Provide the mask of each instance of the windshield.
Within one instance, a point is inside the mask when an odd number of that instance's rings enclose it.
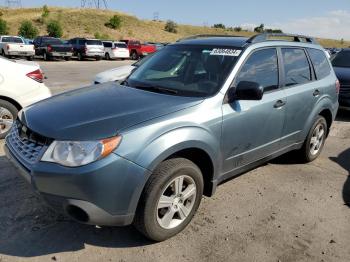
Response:
[[[127,80],[128,85],[136,88],[141,87],[146,90],[148,86],[150,91],[162,91],[162,89],[177,95],[206,97],[214,95],[219,91],[232,69],[236,62],[241,50],[231,47],[202,46],[180,45],[168,46],[153,55],[138,68]]]
[[[350,51],[341,51],[333,57],[332,61],[332,65],[335,67],[350,67]]]
[[[18,37],[3,37],[2,40],[2,42],[9,43],[22,43],[22,44],[24,43],[22,39]]]

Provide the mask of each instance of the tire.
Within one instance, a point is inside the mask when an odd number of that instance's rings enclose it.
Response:
[[[163,241],[174,236],[183,230],[191,221],[200,204],[203,193],[204,182],[202,174],[199,168],[192,162],[183,158],[174,158],[162,162],[156,169],[146,184],[138,206],[134,221],[134,226],[144,235],[148,238],[155,241]],[[175,187],[176,181],[180,181],[181,176],[183,179],[183,190],[172,191],[171,188]],[[171,204],[166,203],[167,207],[159,207],[159,202],[162,195],[166,199],[171,199]],[[181,194],[187,190],[191,191],[191,195],[187,194],[188,198]],[[169,224],[165,218],[167,214],[171,219]]]
[[[139,58],[139,56],[136,51],[133,51],[131,54],[131,59],[134,60],[138,60]]]
[[[2,50],[1,55],[6,58],[8,56],[6,55],[4,50]]]
[[[45,51],[43,54],[43,59],[46,61],[50,61],[51,59],[47,54]]]
[[[100,61],[101,59],[101,57],[96,57],[96,61]]]
[[[71,59],[71,57],[64,57],[65,61],[70,61]]]
[[[81,53],[77,53],[79,54],[77,56],[79,61],[83,61],[84,59]]]
[[[328,128],[327,123],[324,117],[320,116],[319,115],[310,130],[302,148],[299,150],[298,155],[301,157],[302,161],[306,163],[311,162],[318,158],[322,151],[327,137],[328,132]],[[318,145],[317,147],[315,143],[319,144]],[[318,134],[317,136],[317,132],[319,132]]]
[[[111,60],[109,53],[106,53],[105,56],[106,61],[107,60]]]
[[[34,58],[34,56],[28,56],[27,59],[28,61],[32,61]]]
[[[9,133],[12,126],[13,122],[17,118],[18,110],[14,105],[7,101],[3,100],[0,99],[0,139],[1,139],[5,138],[8,133]],[[11,121],[12,119],[12,124],[10,123]]]

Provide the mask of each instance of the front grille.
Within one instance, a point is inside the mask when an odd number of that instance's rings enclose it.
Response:
[[[20,157],[23,160],[29,164],[34,164],[38,162],[45,149],[46,145],[46,139],[25,128],[24,135],[23,132],[22,125],[17,121],[15,123],[6,139],[6,143],[8,144],[11,149],[15,151],[14,153]]]

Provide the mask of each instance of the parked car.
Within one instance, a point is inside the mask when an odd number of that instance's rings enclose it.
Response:
[[[123,60],[127,58],[130,58],[130,54],[129,50],[127,46],[124,42],[107,41],[103,41],[104,48],[105,54],[105,58],[106,60],[117,59],[121,59]]]
[[[127,78],[132,72],[134,70],[138,67],[140,66],[148,60],[152,55],[152,54],[148,56],[147,56],[136,62],[130,65],[125,65],[102,72],[96,75],[94,79],[94,84],[99,84],[112,81],[116,81],[121,82]]]
[[[131,58],[134,60],[138,60],[138,59],[148,55],[157,51],[156,48],[156,46],[151,44],[141,44],[141,42],[137,40],[123,39],[125,40],[120,40],[125,43],[126,43],[129,49]]]
[[[337,53],[332,59],[332,64],[336,74],[340,82],[340,88],[339,101],[341,108],[346,109],[350,109],[350,48],[346,48]]]
[[[78,38],[74,38],[69,40],[69,43],[73,46],[74,54],[76,57],[77,55],[79,61],[81,61],[85,59],[86,58],[93,58],[97,60],[101,60],[105,55],[104,48],[102,41],[96,39]]]
[[[17,116],[19,110],[34,103],[51,96],[51,92],[43,83],[43,75],[39,66],[33,63],[24,63],[27,61],[11,61],[4,58],[0,58],[0,135],[0,139],[3,139],[9,132]]]
[[[32,45],[26,44],[24,40],[20,37],[16,36],[0,36],[0,45],[1,55],[5,57],[14,57],[12,56],[21,57],[25,57],[29,60],[32,60],[35,54],[34,46]]]
[[[146,44],[154,45],[156,47],[156,51],[158,51],[165,47],[165,44],[161,43],[151,42],[147,42]]]
[[[62,58],[66,60],[67,61],[71,59],[73,53],[72,52],[73,50],[71,45],[69,44],[65,44],[61,39],[52,37],[42,36],[38,36],[40,37],[35,38],[33,42],[35,47],[35,53],[37,56],[41,56],[45,61],[49,61],[55,58]]]
[[[184,40],[168,46],[156,53],[144,64],[135,70],[122,85],[111,82],[62,94],[25,109],[6,140],[5,151],[9,158],[42,197],[56,209],[60,210],[79,222],[97,225],[128,225],[133,223],[137,229],[150,239],[161,241],[176,235],[189,224],[200,204],[203,194],[211,197],[219,184],[288,151],[299,150],[298,154],[306,163],[315,160],[321,152],[338,108],[337,78],[322,47],[311,38],[291,35],[292,41],[285,41],[290,36],[281,34],[281,40],[269,41],[269,34],[262,34],[249,39],[241,37],[209,37]],[[38,154],[31,154],[33,147]],[[32,141],[26,137],[36,137]]]

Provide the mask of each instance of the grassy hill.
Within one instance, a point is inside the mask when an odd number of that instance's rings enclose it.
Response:
[[[133,38],[145,41],[164,42],[172,42],[180,38],[191,35],[200,34],[225,34],[234,35],[251,36],[255,33],[249,32],[234,32],[229,30],[217,29],[202,26],[182,25],[178,25],[178,33],[175,34],[164,31],[165,22],[159,21],[142,20],[130,15],[118,12],[107,10],[85,9],[60,8],[54,7],[49,7],[50,13],[47,20],[54,19],[59,20],[63,27],[64,31],[63,38],[68,38],[80,36],[85,37],[93,37],[97,33],[111,39]],[[41,20],[42,8],[5,9],[0,7],[1,17],[7,21],[9,28],[10,34],[17,34],[20,23],[24,20],[31,20],[38,28],[41,34],[46,34],[46,25]],[[110,29],[104,25],[115,14],[121,15],[123,23],[121,29],[117,30]],[[350,46],[350,42],[346,40],[343,44],[340,41],[328,39],[319,39],[320,43],[326,47],[346,47]]]

